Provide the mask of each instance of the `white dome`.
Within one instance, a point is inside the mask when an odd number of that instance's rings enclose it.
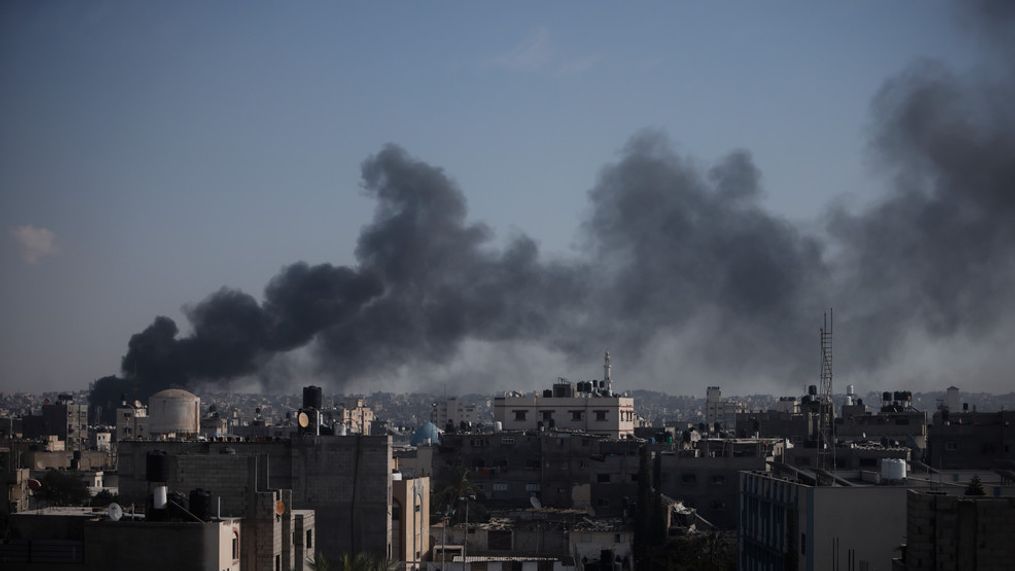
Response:
[[[150,396],[148,414],[150,423],[149,432],[153,434],[196,434],[200,432],[200,398],[190,392],[180,389],[167,389]]]

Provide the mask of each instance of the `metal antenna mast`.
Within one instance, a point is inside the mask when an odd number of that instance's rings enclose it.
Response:
[[[823,325],[820,331],[820,344],[821,358],[820,381],[821,393],[823,402],[822,407],[827,406],[829,411],[827,430],[822,430],[822,436],[831,447],[832,461],[832,468],[834,472],[835,466],[834,411],[834,404],[832,399],[833,391],[833,346],[832,339],[834,324],[834,314],[831,307],[828,312],[823,315]],[[824,422],[824,411],[819,413],[820,422]]]

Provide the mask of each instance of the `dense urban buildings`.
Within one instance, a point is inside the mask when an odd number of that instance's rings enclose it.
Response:
[[[720,560],[721,569],[946,569],[957,561],[976,561],[975,569],[991,569],[1010,556],[998,538],[1012,532],[1008,511],[1015,493],[1015,467],[1006,447],[1012,435],[1007,411],[950,411],[951,390],[934,400],[902,390],[857,396],[852,387],[833,403],[811,388],[803,397],[723,397],[718,387],[706,387],[704,398],[678,400],[666,419],[642,420],[640,400],[617,394],[607,365],[604,381],[560,382],[533,396],[326,396],[319,387],[308,387],[301,398],[246,395],[202,397],[174,387],[143,401],[122,401],[113,426],[89,425],[68,432],[63,422],[37,425],[54,403],[65,407],[78,397],[39,402],[35,412],[8,416],[2,449],[5,527],[13,534],[0,547],[4,568],[31,569],[45,547],[67,570],[129,567],[145,552],[108,548],[118,542],[145,542],[158,552],[162,541],[184,549],[161,562],[167,566],[207,569],[310,569],[315,561],[340,561],[345,556],[394,561],[403,569],[593,568],[651,569],[677,555],[692,569]],[[166,490],[167,512],[160,516],[154,505],[161,489]],[[112,499],[126,515],[113,522],[106,506]],[[661,411],[664,399],[654,398],[647,410]],[[25,435],[26,425],[52,434]]]

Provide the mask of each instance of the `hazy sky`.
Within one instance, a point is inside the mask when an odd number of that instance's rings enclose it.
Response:
[[[866,152],[870,99],[885,79],[919,57],[969,67],[975,47],[956,25],[952,7],[941,1],[854,2],[464,3],[3,2],[0,12],[0,391],[83,388],[92,379],[117,372],[128,338],[163,313],[186,327],[180,308],[227,284],[257,295],[281,266],[296,261],[350,263],[359,229],[370,220],[373,204],[360,189],[360,163],[390,141],[452,175],[468,197],[470,218],[487,222],[501,238],[524,231],[552,255],[568,255],[600,167],[614,160],[628,138],[645,127],[664,130],[683,152],[709,162],[735,148],[748,148],[761,171],[767,208],[800,223],[816,220],[833,199],[867,200],[883,181],[872,173]]]

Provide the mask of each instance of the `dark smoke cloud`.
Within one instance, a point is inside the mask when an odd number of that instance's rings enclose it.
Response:
[[[546,260],[532,239],[518,235],[498,249],[488,227],[468,220],[464,194],[442,170],[415,159],[397,146],[387,146],[362,164],[363,187],[377,201],[373,221],[360,232],[354,267],[293,265],[283,269],[266,287],[262,303],[246,293],[224,288],[186,311],[192,332],[182,338],[172,320],[162,317],[130,339],[121,377],[97,381],[93,402],[119,401],[119,393],[146,396],[165,386],[231,379],[258,373],[279,354],[308,345],[321,370],[339,384],[395,374],[406,365],[443,365],[458,358],[464,341],[499,343],[531,342],[576,360],[594,359],[605,347],[623,353],[628,364],[678,343],[681,357],[691,355],[711,380],[747,381],[762,378],[799,385],[817,375],[816,351],[809,350],[825,306],[840,306],[841,371],[871,372],[893,361],[913,330],[932,340],[988,338],[1012,318],[1015,269],[1015,96],[1010,59],[1001,58],[1001,71],[989,77],[959,76],[935,62],[919,62],[887,82],[873,100],[871,149],[892,187],[880,201],[858,210],[830,209],[824,234],[812,235],[762,208],[761,174],[747,151],[737,151],[709,166],[678,154],[659,132],[635,135],[589,193],[591,211],[581,229],[581,251],[571,260]],[[963,13],[975,25],[989,30],[995,54],[1010,50],[1015,13],[1009,2],[972,1]],[[669,356],[673,380],[684,364]]]

